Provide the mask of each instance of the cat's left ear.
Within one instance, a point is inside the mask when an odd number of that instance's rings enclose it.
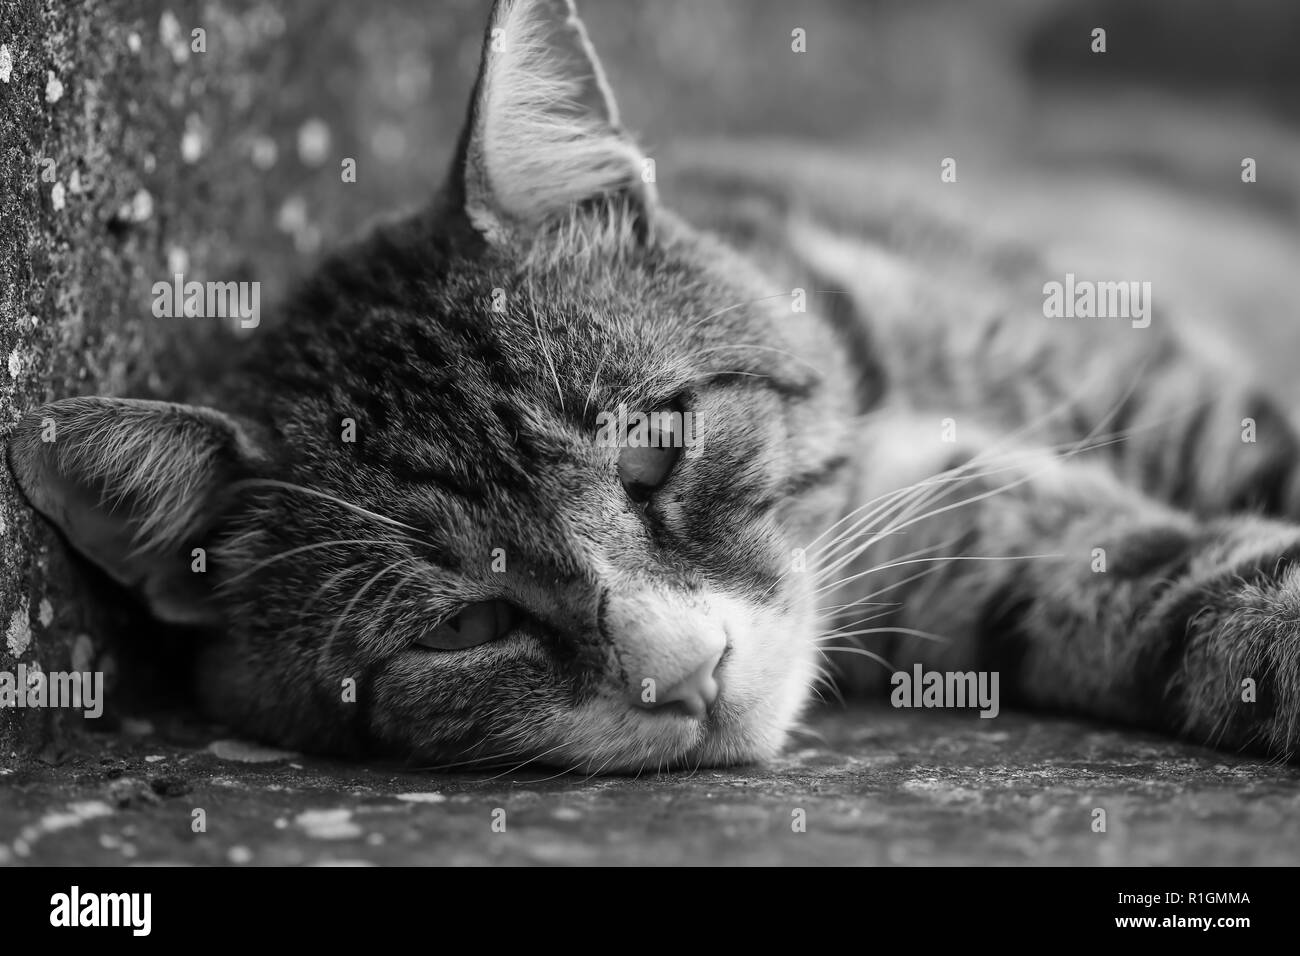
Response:
[[[445,195],[489,243],[498,243],[515,234],[525,233],[580,204],[603,197],[627,197],[643,226],[647,225],[655,202],[653,183],[645,181],[646,159],[621,128],[618,110],[600,64],[571,0],[496,0],[485,39],[481,65]]]
[[[205,551],[195,554],[232,484],[249,475],[261,457],[239,423],[214,409],[150,401],[102,398],[69,398],[46,405],[24,416],[9,437],[7,455],[11,471],[30,504],[56,526],[72,546],[122,586],[136,591],[159,620],[187,624],[216,623]]]

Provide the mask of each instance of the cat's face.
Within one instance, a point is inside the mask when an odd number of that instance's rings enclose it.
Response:
[[[59,490],[78,467],[91,491],[114,490],[135,557],[114,575],[143,591],[164,618],[200,617],[220,628],[199,678],[210,707],[243,730],[295,748],[395,752],[427,765],[471,768],[489,762],[534,761],[595,771],[729,763],[773,755],[803,707],[817,672],[815,585],[798,552],[846,506],[851,398],[825,335],[746,262],[659,209],[592,64],[570,81],[564,57],[591,57],[579,27],[543,4],[519,1],[493,13],[507,50],[559,48],[553,62],[488,51],[455,171],[436,214],[388,230],[333,260],[256,343],[250,367],[232,380],[230,418],[215,413],[86,399],[63,408],[65,443],[43,464],[38,447],[15,451],[15,470],[33,501],[86,553],[110,568],[116,542],[90,517],[78,519]],[[570,129],[557,144],[555,117],[500,105],[549,83],[566,90]],[[210,563],[200,587],[181,573],[198,542]],[[146,445],[153,476],[131,470]],[[93,442],[113,449],[112,459],[94,460]],[[637,413],[668,413],[643,425]]]
[[[322,294],[265,343],[252,393],[269,403],[260,447],[274,460],[264,473],[332,497],[276,486],[250,486],[214,559],[228,581],[219,594],[241,637],[214,652],[205,680],[220,711],[262,713],[257,724],[355,734],[434,765],[487,756],[534,757],[593,770],[736,761],[772,754],[807,698],[816,665],[810,575],[799,572],[796,552],[842,503],[839,443],[820,426],[827,398],[815,370],[793,357],[789,302],[748,302],[770,291],[744,264],[660,215],[652,243],[642,245],[586,217],[587,262],[557,254],[524,266],[520,249],[493,249],[470,262],[431,262],[427,248],[411,257],[428,263],[427,286],[398,303],[374,301],[369,281],[335,270]],[[676,435],[660,421],[660,447],[641,448],[621,441],[619,405],[630,413],[674,409],[690,427]],[[573,243],[568,233],[542,243]],[[354,680],[356,704],[343,691]]]

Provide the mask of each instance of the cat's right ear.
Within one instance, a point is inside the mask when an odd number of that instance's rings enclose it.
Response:
[[[48,404],[22,418],[10,437],[7,456],[11,470],[30,504],[60,530],[72,546],[124,587],[135,589],[158,619],[175,623],[196,624],[216,623],[205,560],[197,564],[192,551],[218,509],[222,496],[233,482],[248,475],[258,456],[241,427],[226,415],[206,408],[151,401],[99,398],[72,398]]]
[[[444,197],[450,208],[463,215],[473,229],[493,245],[525,233],[579,205],[602,197],[628,199],[641,226],[648,225],[655,201],[653,184],[645,174],[646,159],[620,125],[618,110],[603,70],[571,0],[496,0],[485,37],[480,68]]]

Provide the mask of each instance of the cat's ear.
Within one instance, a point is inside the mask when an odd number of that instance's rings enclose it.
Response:
[[[642,225],[647,224],[655,201],[653,184],[644,176],[645,158],[621,127],[617,108],[602,68],[571,0],[496,0],[484,42],[482,61],[445,197],[465,215],[474,229],[492,243],[535,227],[577,205],[602,197],[627,197]]]
[[[105,571],[117,583],[136,590],[159,619],[175,623],[202,624],[215,622],[205,553],[193,554],[230,484],[247,474],[258,455],[236,421],[210,409],[159,402],[100,398],[74,398],[51,403],[23,417],[9,439],[8,461],[18,484],[32,506],[58,528],[74,548]]]

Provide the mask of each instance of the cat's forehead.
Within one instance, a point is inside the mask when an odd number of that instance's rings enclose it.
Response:
[[[576,260],[553,250],[533,254],[525,268],[499,267],[487,289],[482,283],[464,285],[452,308],[456,317],[475,315],[478,324],[473,334],[492,343],[493,357],[507,364],[522,383],[548,395],[576,388],[589,402],[608,390],[622,391],[624,401],[643,404],[663,400],[691,385],[701,387],[717,377],[744,375],[767,379],[799,392],[808,388],[809,366],[792,361],[782,348],[789,310],[789,291],[773,291],[774,284],[711,243],[678,235],[674,240],[631,251],[620,249],[592,253],[587,246],[561,245],[562,251],[577,252]]]
[[[295,431],[310,438],[320,423],[332,430],[339,418],[351,418],[384,441],[438,442],[444,453],[477,457],[472,443],[484,432],[533,437],[544,448],[552,435],[569,434],[622,404],[645,408],[705,390],[717,382],[743,380],[798,395],[810,388],[811,366],[792,357],[788,300],[751,267],[683,227],[667,221],[652,242],[631,246],[615,244],[599,225],[571,226],[557,238],[525,250],[482,256],[430,252],[428,243],[380,239],[355,253],[297,302],[290,323],[269,341],[259,361],[273,403],[294,406]]]

